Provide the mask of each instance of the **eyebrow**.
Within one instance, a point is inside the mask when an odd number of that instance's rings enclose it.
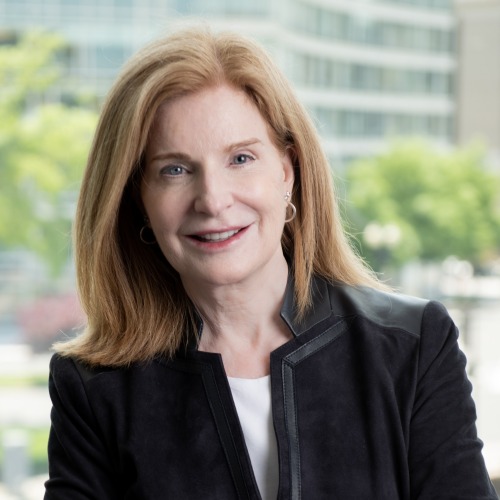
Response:
[[[191,157],[189,155],[182,153],[170,152],[166,152],[164,153],[160,153],[156,155],[151,158],[150,162],[161,160],[173,159],[185,161],[191,161]]]
[[[160,153],[152,157],[151,162],[159,160],[173,159],[187,161],[192,161],[191,157],[188,154],[179,152],[167,152],[163,153]],[[233,143],[228,145],[224,148],[224,152],[228,153],[236,149],[246,147],[257,144],[263,144],[262,140],[255,138],[251,138],[246,140]]]
[[[225,152],[228,153],[235,149],[246,147],[257,144],[263,144],[261,140],[256,138],[250,138],[250,139],[230,144],[225,148]]]

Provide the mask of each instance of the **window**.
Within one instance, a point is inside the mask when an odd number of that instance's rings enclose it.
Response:
[[[322,136],[332,136],[342,138],[362,138],[369,139],[395,135],[421,135],[433,137],[441,137],[449,139],[451,135],[451,117],[439,115],[417,115],[397,113],[386,113],[382,111],[375,111],[369,112],[356,110],[316,107],[310,110],[317,127]]]
[[[211,0],[209,3],[204,0],[174,0],[172,3],[175,11],[182,14],[193,15],[228,15],[249,14],[262,15],[268,13],[269,9],[269,3],[265,0],[254,0],[246,2],[234,2],[230,0]]]
[[[449,52],[453,51],[452,32],[446,29],[419,27],[409,24],[404,24],[386,21],[371,21],[363,17],[351,15],[330,9],[326,9],[306,4],[297,3],[294,13],[295,17],[294,26],[305,33],[315,35],[321,38],[325,38],[348,41],[373,45],[429,52]]]
[[[296,83],[300,85],[337,89],[344,89],[365,90],[379,92],[415,93],[441,95],[452,95],[452,77],[449,73],[443,72],[421,71],[401,69],[336,61],[307,54],[294,53],[292,60],[292,74]]]

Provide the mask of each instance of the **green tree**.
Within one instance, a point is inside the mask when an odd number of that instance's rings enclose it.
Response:
[[[96,121],[96,113],[92,110],[66,105],[51,98],[61,81],[58,59],[65,49],[63,41],[54,35],[36,33],[27,35],[14,44],[0,46],[0,117],[0,248],[4,249],[21,247],[34,251],[46,261],[53,274],[57,274],[67,261],[70,254],[70,235],[72,210]]]
[[[387,152],[375,157],[358,161],[349,167],[347,188],[349,201],[348,214],[363,253],[376,269],[388,259],[393,263],[400,264],[412,258],[426,261],[439,260],[451,255],[479,264],[498,254],[500,249],[500,178],[486,167],[484,151],[479,145],[447,152],[440,151],[421,141],[412,140],[394,144]]]

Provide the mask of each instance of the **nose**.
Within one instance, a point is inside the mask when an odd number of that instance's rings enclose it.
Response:
[[[201,175],[197,183],[197,191],[194,203],[194,208],[196,212],[214,217],[219,215],[226,209],[232,205],[233,201],[233,195],[230,181],[222,174],[217,174],[212,171]]]

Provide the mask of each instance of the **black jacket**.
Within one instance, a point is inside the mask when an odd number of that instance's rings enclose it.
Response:
[[[294,321],[291,285],[287,289],[282,315],[295,337],[271,354],[272,409],[279,454],[279,499],[327,499],[497,499],[486,471],[475,426],[475,409],[465,371],[465,358],[457,345],[457,330],[441,304],[362,288],[331,285],[320,279],[314,281],[314,308],[299,325]],[[88,369],[73,360],[55,356],[51,362],[50,391],[53,403],[49,456],[50,479],[46,483],[45,500],[260,499],[220,355],[191,350],[170,361],[160,359],[122,369]]]

